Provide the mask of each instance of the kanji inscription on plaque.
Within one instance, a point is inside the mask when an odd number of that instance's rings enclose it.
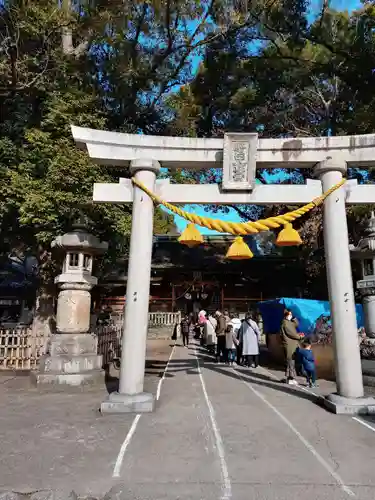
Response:
[[[225,134],[224,141],[223,164],[223,190],[250,190],[254,187],[256,168],[256,159],[258,134],[236,133]]]

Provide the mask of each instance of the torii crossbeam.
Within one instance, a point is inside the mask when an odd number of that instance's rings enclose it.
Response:
[[[375,134],[359,136],[291,139],[258,139],[257,134],[226,134],[224,139],[206,139],[134,135],[96,130],[72,126],[72,133],[76,143],[87,150],[91,158],[99,164],[115,166],[128,166],[137,180],[166,201],[177,204],[306,204],[341,181],[349,166],[360,166],[364,168],[375,165]],[[326,406],[336,413],[375,412],[375,401],[364,398],[350,258],[345,204],[375,204],[375,185],[357,185],[357,181],[349,181],[329,197],[324,203],[324,235],[327,275],[333,327],[337,393],[326,397]],[[146,342],[147,336],[153,226],[153,201],[127,178],[116,184],[95,184],[93,198],[95,202],[133,203],[132,225],[123,337],[123,344],[119,392],[112,395],[102,405],[102,412],[152,411],[153,407],[153,396],[143,392]],[[206,168],[223,168],[223,185],[177,185],[155,178],[161,167],[173,168],[199,169]],[[317,180],[308,180],[305,185],[255,185],[256,168],[314,168]]]

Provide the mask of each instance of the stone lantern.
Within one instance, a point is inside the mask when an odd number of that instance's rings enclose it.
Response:
[[[352,258],[360,261],[361,265],[361,269],[362,279],[357,282],[357,288],[361,294],[363,307],[366,336],[375,340],[375,215],[372,211],[366,230],[367,236],[360,240],[357,247],[351,246]]]
[[[102,254],[108,249],[108,243],[99,241],[96,237],[89,233],[83,221],[78,221],[73,227],[72,231],[56,238],[52,244],[52,248],[64,250],[65,256],[61,274],[54,279],[59,289],[56,318],[56,332],[51,338],[49,348],[46,355],[41,358],[38,372],[34,373],[33,376],[38,384],[61,384],[73,386],[91,384],[98,380],[103,380],[102,356],[97,354],[97,337],[89,332],[90,326],[91,290],[97,283],[97,278],[92,275],[93,262],[94,256]]]

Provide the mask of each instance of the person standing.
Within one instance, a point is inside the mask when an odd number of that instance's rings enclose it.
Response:
[[[259,364],[259,350],[260,332],[259,328],[257,324],[252,318],[251,313],[247,313],[244,321],[243,321],[239,330],[239,341],[242,345],[242,353],[244,360],[245,366],[256,368]]]
[[[204,325],[206,323],[207,319],[207,315],[206,311],[202,309],[199,313],[198,316],[198,324],[200,325]]]
[[[230,315],[230,319],[229,324],[232,325],[233,329],[233,333],[237,336],[242,323],[238,316],[238,314],[234,313]]]
[[[207,347],[207,348],[211,354],[215,355],[216,349],[217,340],[216,335],[217,321],[215,317],[211,314],[208,314],[207,322],[205,324],[205,339]]]
[[[233,329],[233,333],[235,340],[234,342],[235,346],[234,345],[235,351],[235,356],[237,364],[239,365],[241,364],[242,352],[242,346],[239,341],[239,337],[238,333],[241,326],[241,321],[236,313],[234,313],[230,315],[230,320],[229,325],[231,325]]]
[[[181,333],[183,341],[183,346],[187,348],[189,344],[189,339],[191,324],[191,320],[189,316],[190,315],[185,314],[185,315],[181,322]]]
[[[304,339],[301,346],[297,348],[296,355],[300,360],[301,364],[303,368],[303,374],[305,375],[307,383],[310,387],[316,387],[316,375],[315,360],[314,355],[312,351],[312,347],[311,343],[308,339]]]
[[[217,310],[215,316],[217,320],[216,333],[217,340],[216,361],[218,362],[222,361],[226,359],[226,330],[227,324],[224,316],[221,311]]]
[[[286,382],[291,385],[298,385],[296,378],[296,373],[295,358],[297,349],[302,336],[297,332],[298,320],[294,318],[292,312],[288,310],[284,310],[284,318],[282,321],[280,329],[281,342],[284,350],[285,372]]]
[[[231,320],[231,316],[228,310],[224,310],[223,313],[224,318],[226,322],[227,327],[228,326]]]
[[[227,325],[226,332],[226,357],[225,362],[231,366],[232,366],[236,358],[236,352],[237,342],[238,344],[237,336],[234,332],[233,324],[231,322]]]
[[[205,325],[207,322],[207,314],[205,310],[201,310],[198,315],[198,326],[200,330],[200,341],[201,345],[204,345],[205,343],[204,334],[205,328],[204,330]]]

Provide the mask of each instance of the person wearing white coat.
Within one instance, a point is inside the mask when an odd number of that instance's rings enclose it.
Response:
[[[210,352],[215,353],[216,349],[217,338],[216,337],[216,332],[217,320],[210,314],[209,314],[206,322],[204,325],[204,332],[205,342],[207,347]]]
[[[251,318],[251,314],[247,314],[245,320],[243,321],[239,330],[239,340],[242,345],[242,353],[244,360],[245,366],[250,366],[256,368],[259,363],[259,351],[260,331],[258,326],[256,322]]]
[[[237,347],[239,343],[238,338],[237,340],[239,330],[241,326],[241,321],[236,314],[230,314],[230,320],[228,324],[226,336],[226,362],[232,365],[235,359],[236,359]]]
[[[237,336],[238,336],[238,332],[240,328],[242,323],[237,314],[231,314],[230,320],[229,324],[232,325],[233,329],[233,333]]]

